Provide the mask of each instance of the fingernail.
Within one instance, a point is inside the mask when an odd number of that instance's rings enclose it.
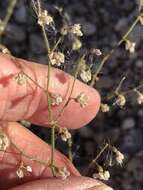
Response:
[[[101,186],[96,186],[89,189],[87,190],[114,190],[110,187],[105,185],[99,185]]]

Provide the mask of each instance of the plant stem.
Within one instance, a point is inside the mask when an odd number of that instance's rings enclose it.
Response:
[[[43,35],[46,48],[47,52],[48,67],[47,80],[47,90],[46,88],[47,95],[48,111],[48,116],[49,122],[51,126],[51,167],[53,176],[55,176],[54,163],[54,159],[55,143],[55,125],[51,125],[52,121],[53,121],[52,118],[51,100],[51,99],[49,91],[51,71],[51,61],[49,56],[51,52],[50,47],[50,46],[46,32],[45,27],[44,23],[43,25],[42,23],[41,27]],[[38,8],[38,15],[41,15],[42,11],[41,7],[40,0],[37,0]]]
[[[13,11],[17,2],[17,0],[10,0],[10,3],[8,7],[6,15],[3,21],[1,22],[0,23],[0,37],[3,35],[9,20],[11,17],[13,13]]]
[[[110,50],[109,53],[106,54],[103,58],[97,69],[97,70],[93,76],[90,86],[91,86],[93,87],[95,83],[97,78],[98,78],[98,75],[106,62],[112,55],[117,48],[121,45],[132,31],[140,19],[142,17],[143,13],[140,13],[132,24],[129,28],[127,32],[126,32],[122,38],[113,49]]]
[[[72,138],[68,139],[68,156],[70,161],[72,162],[73,161],[72,148],[72,139],[70,139]]]
[[[103,153],[109,146],[109,145],[107,142],[105,145],[97,155],[95,158],[95,160],[94,158],[90,164],[89,164],[88,168],[84,171],[84,175],[88,174],[88,172],[92,167],[95,163],[96,165],[96,163],[99,158]]]

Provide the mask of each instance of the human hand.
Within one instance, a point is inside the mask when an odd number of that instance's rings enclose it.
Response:
[[[31,159],[26,158],[23,154],[18,153],[17,149],[11,145],[14,144],[27,155],[31,156],[46,163],[50,162],[51,150],[50,146],[38,138],[27,129],[23,127],[15,121],[26,120],[39,125],[47,127],[48,123],[47,98],[42,89],[45,89],[47,85],[47,66],[31,63],[24,60],[18,59],[8,55],[0,54],[0,104],[1,102],[0,111],[0,126],[7,135],[12,143],[8,147],[5,152],[1,151],[0,156],[0,189],[5,190],[9,189],[16,190],[27,190],[31,189],[38,190],[95,190],[111,189],[100,182],[90,178],[82,177],[70,161],[63,155],[57,151],[55,151],[55,165],[58,167],[66,167],[71,176],[64,180],[53,178],[50,168]],[[72,129],[81,127],[86,124],[92,119],[94,118],[99,109],[100,103],[100,98],[97,91],[78,81],[76,81],[72,95],[72,99],[78,96],[83,91],[89,98],[88,104],[85,108],[81,108],[79,104],[71,100],[68,106],[64,110],[58,122],[61,127],[66,127]],[[72,85],[73,79],[72,77],[62,71],[56,69],[52,69],[50,82],[50,91],[56,94],[60,94],[63,98],[63,102],[58,106],[52,107],[53,118],[55,119],[68,97]],[[21,71],[21,69],[32,79],[38,83],[40,87],[30,80],[28,80],[20,86],[16,81],[15,78]],[[25,174],[23,178],[20,178],[15,174],[21,162],[26,166],[30,166],[32,168],[32,172]]]

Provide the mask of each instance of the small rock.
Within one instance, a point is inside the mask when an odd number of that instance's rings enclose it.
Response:
[[[14,17],[16,21],[16,22],[24,24],[27,22],[27,10],[25,6],[22,6],[18,8],[15,12]]]
[[[127,118],[123,121],[122,126],[122,128],[126,130],[129,129],[133,128],[135,125],[135,120],[132,118]]]

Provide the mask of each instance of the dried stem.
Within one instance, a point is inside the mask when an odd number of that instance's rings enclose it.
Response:
[[[42,23],[41,27],[44,39],[45,44],[47,51],[48,66],[47,87],[47,95],[48,111],[49,123],[51,124],[52,122],[52,114],[51,103],[51,99],[49,91],[50,80],[51,68],[51,62],[49,57],[51,50],[50,51],[50,46],[46,32],[44,24]],[[55,143],[55,128],[54,124],[53,126],[51,125],[51,165],[53,176],[55,176],[54,167],[54,159]],[[38,15],[41,15],[42,12],[40,0],[37,0],[38,10]]]
[[[96,159],[93,159],[91,163],[89,165],[87,169],[83,172],[85,175],[88,174],[89,170],[95,165],[98,163],[96,163],[99,158],[103,153],[109,146],[109,145],[107,142],[105,145],[97,155],[95,158]]]
[[[0,37],[3,35],[9,20],[11,17],[13,13],[13,11],[17,2],[17,0],[10,0],[10,3],[8,7],[6,15],[3,21],[0,22]]]
[[[140,13],[132,24],[129,28],[127,32],[126,32],[122,38],[113,49],[110,50],[108,54],[107,52],[107,55],[104,56],[100,64],[99,63],[99,68],[98,66],[97,70],[93,76],[90,86],[94,86],[95,83],[97,78],[98,78],[98,75],[102,69],[107,60],[111,57],[114,52],[125,40],[135,27],[137,23],[138,23],[140,19],[143,15],[143,11],[142,13]]]

